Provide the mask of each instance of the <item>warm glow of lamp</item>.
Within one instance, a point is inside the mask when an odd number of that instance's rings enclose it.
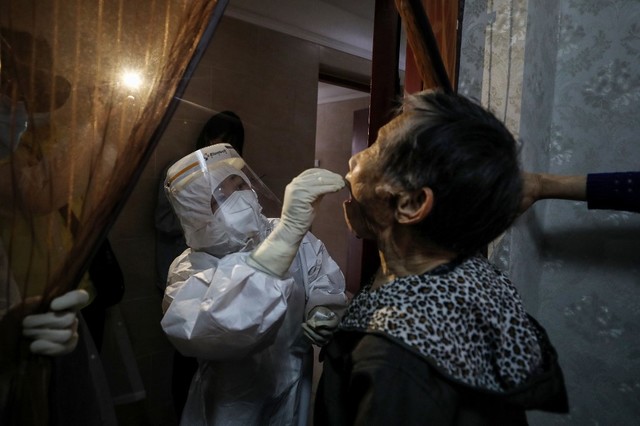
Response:
[[[143,80],[139,72],[127,70],[123,72],[122,77],[122,82],[127,88],[134,89],[139,89],[142,84]]]

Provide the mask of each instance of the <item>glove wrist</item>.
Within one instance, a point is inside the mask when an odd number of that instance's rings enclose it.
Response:
[[[269,274],[280,278],[283,277],[288,270],[296,255],[303,236],[296,238],[283,238],[278,231],[279,224],[274,231],[252,252],[247,261],[250,266]]]

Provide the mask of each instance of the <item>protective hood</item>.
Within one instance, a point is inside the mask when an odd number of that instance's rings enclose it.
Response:
[[[247,165],[228,144],[218,144],[197,151],[176,162],[168,171],[165,186],[166,193],[183,229],[187,245],[195,250],[205,251],[219,258],[230,253],[251,250],[266,237],[269,227],[268,220],[261,214],[262,208],[252,187],[252,182],[242,170]],[[221,195],[223,185],[226,193]]]

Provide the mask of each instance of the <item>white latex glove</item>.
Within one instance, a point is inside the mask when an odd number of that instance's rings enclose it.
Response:
[[[302,324],[303,331],[306,337],[314,344],[318,346],[323,346],[327,344],[340,323],[340,319],[336,313],[324,306],[317,306],[310,311],[307,321]]]
[[[43,355],[61,355],[69,353],[75,349],[78,341],[77,324],[77,311],[86,305],[89,300],[89,293],[84,290],[74,290],[52,300],[49,311],[45,313],[26,316],[23,320],[23,335],[34,340],[29,346],[32,353]]]
[[[291,181],[286,188],[280,222],[260,246],[255,249],[248,259],[248,263],[255,268],[281,278],[288,270],[297,252],[302,239],[311,226],[315,215],[315,206],[320,200],[324,194],[336,192],[346,186],[342,176],[324,169],[315,168],[306,170]]]

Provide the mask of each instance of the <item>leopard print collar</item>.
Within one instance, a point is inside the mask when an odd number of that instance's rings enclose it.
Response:
[[[362,288],[352,301],[340,325],[341,329],[384,334],[422,355],[430,364],[451,377],[468,385],[494,391],[505,391],[523,383],[542,362],[541,351],[537,336],[537,331],[529,320],[516,289],[505,275],[483,257],[475,256],[457,263],[435,269],[421,275],[402,277],[375,290],[371,290],[370,284]]]

